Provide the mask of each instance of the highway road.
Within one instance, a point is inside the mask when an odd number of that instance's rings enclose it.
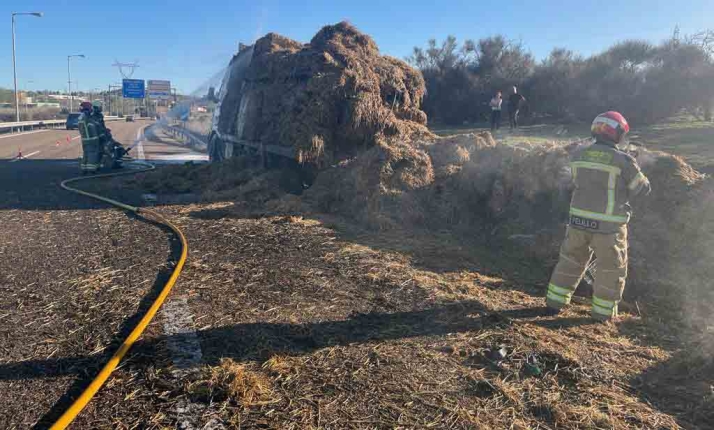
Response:
[[[51,129],[17,134],[0,135],[0,159],[15,159],[20,151],[25,159],[41,160],[71,160],[81,157],[81,140],[77,130],[55,130]],[[130,145],[134,143],[138,130],[152,123],[151,121],[122,122],[117,121],[107,123],[115,139],[124,145]]]
[[[87,198],[76,198],[58,189],[61,180],[76,176],[80,173],[79,168],[79,159],[82,153],[80,136],[76,130],[45,130],[20,134],[0,136],[0,209],[15,209],[86,208],[89,203]],[[116,122],[107,123],[115,139],[127,148],[133,146],[129,156],[135,159],[142,159],[159,164],[206,160],[207,156],[171,139],[159,131],[149,129],[154,121]],[[23,158],[17,159],[18,152],[22,152]]]
[[[0,160],[9,160],[14,163],[30,160],[76,160],[82,156],[81,140],[77,130],[61,130],[49,129],[16,134],[0,135]],[[134,146],[130,154],[133,158],[161,162],[201,161],[206,159],[205,155],[172,140],[159,131],[149,130],[146,134],[149,138],[144,137],[144,129],[151,125],[154,121],[142,121],[130,122],[115,121],[107,123],[115,139],[128,148]],[[18,154],[22,154],[23,160],[18,159]]]

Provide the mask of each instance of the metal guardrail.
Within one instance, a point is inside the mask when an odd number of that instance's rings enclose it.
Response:
[[[203,139],[196,134],[180,127],[172,125],[161,124],[161,126],[171,134],[176,137],[180,137],[189,141],[189,144],[193,146],[197,146],[202,149],[206,149],[208,145],[207,141]]]
[[[66,123],[66,119],[59,119],[57,120],[46,120],[32,121],[10,122],[4,122],[0,123],[0,130],[11,130],[17,129],[20,131],[24,131],[28,128],[32,131],[35,127],[40,128],[46,128],[53,125],[58,126],[64,125]],[[105,121],[114,121],[123,119],[116,116],[104,116]]]
[[[224,134],[216,131],[216,133],[221,140],[256,150],[261,156],[265,153],[286,157],[291,159],[295,159],[296,155],[294,148],[285,146],[277,145],[265,144],[259,141],[252,141],[239,139],[231,135]]]
[[[259,141],[254,141],[239,139],[231,135],[225,134],[214,130],[216,137],[226,142],[254,150],[261,158],[265,159],[267,154],[275,155],[288,158],[294,160],[296,156],[295,148],[278,145],[265,144]],[[189,141],[191,145],[199,146],[202,149],[207,149],[209,136],[202,136],[196,133],[186,129],[180,125],[161,124],[162,127],[174,136],[181,137]]]

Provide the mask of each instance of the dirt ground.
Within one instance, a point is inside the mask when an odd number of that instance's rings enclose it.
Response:
[[[176,428],[375,429],[380,428],[529,429],[708,429],[714,421],[713,335],[690,332],[652,315],[641,317],[635,305],[615,323],[593,324],[587,306],[575,305],[556,317],[543,313],[543,291],[550,267],[534,266],[514,249],[497,247],[486,239],[393,229],[388,232],[362,231],[341,219],[309,214],[289,216],[257,215],[240,202],[213,202],[156,207],[185,231],[189,244],[189,260],[176,288],[146,334],[72,428]],[[86,384],[153,297],[175,255],[175,238],[153,225],[77,198],[58,207],[18,207],[0,211],[0,290],[0,394],[0,423],[3,428],[47,427]],[[140,190],[121,190],[100,180],[90,187],[138,203]],[[199,348],[189,365],[176,353],[176,344],[190,344],[194,338]],[[184,307],[185,321],[180,330],[167,330],[177,308]]]
[[[202,354],[201,363],[179,378],[171,377],[176,368],[167,346],[177,336],[162,334],[160,317],[152,331],[77,423],[76,428],[172,428],[178,426],[187,409],[196,428],[357,428],[578,428],[706,428],[713,417],[712,364],[703,358],[692,360],[679,334],[656,320],[626,314],[617,324],[592,324],[585,306],[575,306],[556,318],[542,313],[541,284],[525,264],[495,265],[499,258],[470,254],[463,245],[436,235],[419,236],[398,232],[382,235],[356,230],[336,219],[293,217],[254,217],[229,202],[159,208],[185,231],[190,245],[189,262],[170,300],[187,302]],[[165,239],[152,241],[165,247]]]

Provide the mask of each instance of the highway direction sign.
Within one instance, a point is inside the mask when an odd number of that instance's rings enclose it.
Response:
[[[148,92],[149,98],[156,100],[169,100],[171,97],[171,85],[170,81],[164,80],[148,80]]]
[[[124,98],[134,98],[143,99],[145,96],[145,84],[144,80],[134,79],[123,79],[122,84],[122,94]]]

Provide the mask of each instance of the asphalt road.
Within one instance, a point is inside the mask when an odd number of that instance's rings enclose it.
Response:
[[[81,209],[98,206],[85,198],[79,198],[59,189],[59,184],[62,180],[79,175],[78,161],[81,156],[81,141],[76,130],[47,130],[16,135],[0,135],[0,209]],[[157,163],[178,163],[205,160],[206,156],[168,137],[159,131],[150,129],[151,121],[122,122],[118,121],[107,123],[115,139],[127,148],[133,147],[129,154],[132,158],[145,160]],[[22,152],[23,158],[17,159],[18,152]]]
[[[47,130],[16,135],[0,135],[0,428],[44,428],[55,419],[86,384],[142,313],[164,281],[166,268],[175,259],[174,236],[150,223],[84,197],[64,191],[59,187],[60,181],[79,175],[78,159],[81,155],[81,142],[77,131]],[[160,163],[194,160],[201,154],[166,137],[150,141],[158,132],[143,132],[151,121],[117,122],[107,123],[115,139],[127,147],[134,146],[130,156]],[[119,392],[107,387],[81,416],[74,428],[117,428],[106,415],[116,405],[125,416],[136,415],[135,402],[131,403],[131,384],[119,384]],[[134,379],[134,373],[120,369],[113,378]],[[143,338],[152,337],[153,325]],[[25,158],[16,158],[20,150]],[[130,359],[136,360],[134,351]]]
[[[81,154],[81,140],[77,130],[57,130],[52,129],[11,135],[0,135],[0,159],[15,159],[20,152],[25,159],[40,160],[70,160],[79,158]],[[137,131],[143,127],[152,123],[148,121],[127,122],[113,121],[106,124],[112,131],[114,138],[124,145],[132,145],[136,139]]]

